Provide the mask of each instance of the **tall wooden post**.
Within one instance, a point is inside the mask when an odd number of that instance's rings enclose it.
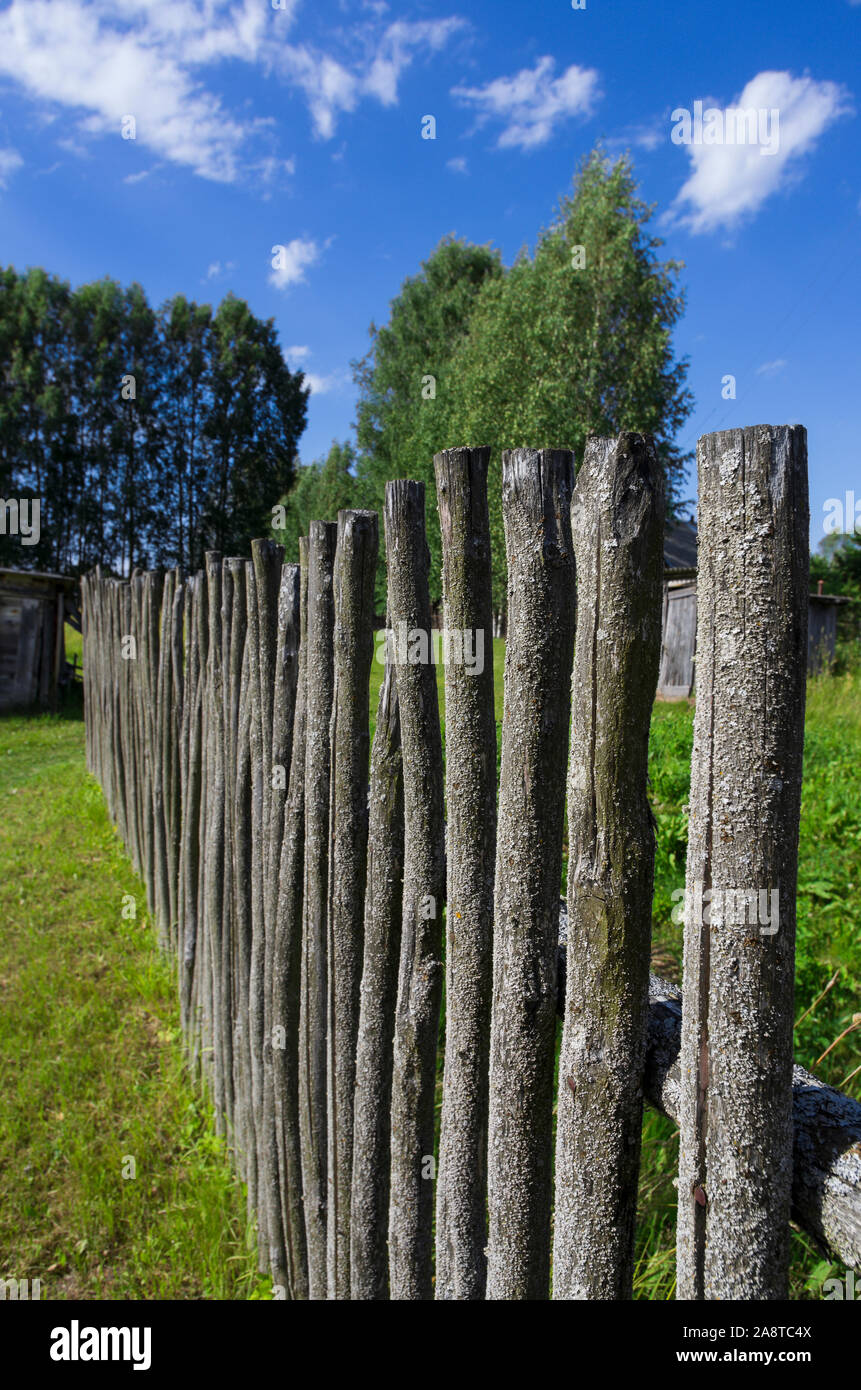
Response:
[[[632,1296],[635,1225],[643,1101],[642,1082],[646,1045],[654,856],[653,819],[647,796],[648,740],[660,657],[664,503],[663,472],[651,437],[625,433],[614,439],[589,438],[571,504],[577,579],[577,613],[568,792],[568,893],[567,992],[558,1086],[553,1273],[554,1299],[626,1299]]]
[[[363,944],[363,926],[368,834],[369,682],[373,648],[374,587],[378,550],[378,516],[374,511],[348,510],[339,512],[334,575],[334,686],[330,733],[331,767],[329,834],[327,1083],[328,1183],[327,1222],[329,1299],[350,1298],[350,1227],[354,1100]]]
[[[698,445],[699,499],[697,685],[685,909],[684,998],[681,1063],[678,1241],[678,1296],[685,1299],[782,1299],[787,1297],[790,1195],[792,1178],[792,1053],[796,882],[804,723],[808,610],[808,512],[806,431],[800,426],[759,426],[706,435]]]
[[[299,1093],[302,1172],[310,1299],[322,1300],[327,1298],[327,1089],[326,1066],[327,989],[327,932],[330,769],[330,725],[333,695],[333,636],[334,620],[333,579],[337,524],[312,521],[309,530],[308,624],[305,796],[305,846],[299,1059]]]
[[[442,543],[445,674],[447,827],[446,1004],[445,1066],[437,1192],[435,1295],[437,1299],[483,1300],[486,1278],[487,1210],[487,1131],[496,819],[497,748],[494,703],[492,626],[492,575],[487,493],[489,448],[461,449],[436,454],[435,465]]]
[[[556,1017],[555,1008],[559,893],[574,630],[574,566],[570,514],[575,462],[569,451],[518,449],[503,454],[503,507],[508,565],[508,633],[495,886],[488,1168],[489,1230],[487,1297],[493,1301],[549,1298],[553,1087]]]
[[[401,955],[395,1027],[392,1099],[389,1245],[391,1297],[395,1299],[430,1299],[432,1295],[432,1243],[435,1079],[442,983],[442,918],[445,883],[444,844],[444,802],[441,734],[435,668],[430,661],[429,554],[426,541],[424,483],[403,480],[386,484],[385,523],[390,617],[394,635],[403,750],[405,822],[405,847]]]

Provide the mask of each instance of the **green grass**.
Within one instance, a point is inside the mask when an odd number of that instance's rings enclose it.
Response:
[[[232,1173],[223,1142],[215,1136],[212,1112],[183,1069],[174,978],[156,949],[143,891],[108,820],[100,791],[84,773],[79,691],[73,693],[60,717],[0,719],[0,920],[5,925],[0,941],[0,1277],[42,1278],[44,1297],[257,1298],[269,1296],[270,1282],[257,1274],[255,1240],[246,1223],[244,1191]],[[796,1057],[825,1079],[861,1097],[860,1030],[849,1033],[815,1068],[813,1064],[851,1022],[861,994],[861,910],[854,890],[861,881],[861,818],[858,813],[858,770],[861,752],[861,675],[850,673],[809,683],[800,855]],[[680,979],[681,929],[671,922],[672,892],[684,884],[693,710],[687,703],[655,705],[650,744],[651,797],[658,827],[653,962],[663,974]],[[650,1111],[644,1120],[635,1296],[666,1299],[674,1294],[675,1176],[678,1158],[677,1130],[672,1123]],[[832,1271],[806,1236],[793,1234],[792,1297],[814,1297]],[[504,643],[496,640],[493,651],[497,724],[502,718]],[[383,667],[373,663],[370,716],[373,724]],[[124,921],[121,904],[128,893],[138,901],[137,920]],[[122,1177],[128,1155],[135,1157],[137,1177]],[[812,1011],[804,1014],[836,974],[836,980]],[[442,667],[436,671],[444,714]]]
[[[110,825],[99,788],[83,771],[83,725],[78,719],[42,717],[0,720],[0,922],[0,1276],[42,1279],[42,1298],[119,1298],[140,1299],[265,1297],[270,1284],[256,1273],[256,1245],[246,1228],[244,1193],[232,1175],[223,1142],[215,1136],[211,1109],[190,1082],[182,1064],[175,981],[157,950],[143,891]],[[136,898],[137,920],[122,919],[124,895]]]

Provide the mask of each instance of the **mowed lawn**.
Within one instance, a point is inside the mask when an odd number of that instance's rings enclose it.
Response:
[[[84,771],[84,729],[74,704],[63,717],[0,719],[0,1278],[40,1278],[45,1298],[271,1298],[271,1281],[257,1273],[256,1239],[247,1222],[244,1190],[232,1175],[225,1144],[215,1134],[210,1107],[184,1069],[173,970],[157,951],[143,891],[109,822],[100,791]],[[827,1080],[861,1096],[861,1029],[855,1028],[834,1045],[861,1006],[861,919],[855,890],[861,881],[861,678],[852,674],[809,683],[800,875],[798,980],[796,1057]],[[651,794],[658,824],[653,958],[658,969],[679,979],[682,930],[671,922],[672,891],[683,885],[692,716],[689,704],[655,706],[651,745]],[[674,1125],[650,1111],[645,1117],[636,1288],[639,1298],[672,1298],[677,1137]],[[792,1295],[813,1298],[832,1271],[807,1238],[797,1234],[793,1242]],[[497,719],[501,723],[504,643],[494,643]],[[372,675],[371,722],[383,668],[375,663]],[[138,915],[122,916],[133,897]]]

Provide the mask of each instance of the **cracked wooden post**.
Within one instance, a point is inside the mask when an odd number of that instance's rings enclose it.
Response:
[[[206,676],[206,829],[204,855],[204,917],[208,970],[206,989],[210,1026],[209,1044],[216,1128],[218,1133],[224,1134],[226,1105],[222,1042],[223,1030],[221,983],[221,949],[222,945],[224,832],[223,807],[225,793],[224,772],[222,635],[222,558],[218,552],[206,552],[208,614],[208,656]]]
[[[405,845],[401,953],[395,1025],[391,1125],[391,1179],[389,1225],[390,1294],[393,1299],[430,1299],[432,1295],[432,1244],[435,1080],[442,982],[442,915],[445,889],[444,806],[441,734],[435,669],[430,660],[431,621],[428,585],[429,557],[425,529],[425,484],[401,479],[385,485],[385,521],[389,606],[395,652],[403,750],[405,827]]]
[[[350,1227],[354,1101],[363,945],[363,926],[368,842],[369,683],[373,649],[374,587],[378,550],[378,513],[360,510],[339,511],[334,574],[334,688],[330,734],[331,764],[328,909],[327,1135],[328,1139],[327,1256],[328,1298],[350,1299]]]
[[[490,1301],[549,1298],[556,963],[574,620],[574,567],[570,515],[575,462],[570,451],[518,449],[502,454],[502,498],[508,566],[508,622],[495,885],[488,1170],[489,1226],[487,1297]]]
[[[794,1134],[792,1219],[813,1237],[826,1259],[861,1270],[861,1103],[828,1086],[796,1063],[793,1069],[793,1124]],[[679,1062],[682,1021],[681,991],[677,986],[650,974],[647,1048],[644,1072],[644,1092],[647,1103],[678,1124],[680,1083]],[[564,1016],[567,911],[560,926],[558,1014]]]
[[[158,621],[159,627],[158,662],[155,678],[155,707],[153,713],[153,749],[154,867],[155,875],[154,894],[156,905],[159,944],[162,950],[169,951],[171,941],[170,870],[168,848],[170,809],[170,739],[171,725],[170,680],[172,658],[171,627],[176,574],[170,569],[164,577]]]
[[[180,910],[179,877],[182,819],[181,773],[182,757],[182,732],[186,693],[185,682],[183,628],[186,585],[183,581],[181,572],[178,567],[175,572],[175,583],[170,637],[171,651],[171,667],[168,687],[170,730],[170,759],[168,777],[170,809],[168,833],[168,847],[170,882],[170,944],[175,954],[179,956],[179,914]]]
[[[364,913],[364,949],[356,1059],[351,1216],[351,1299],[356,1300],[385,1300],[388,1296],[388,1261],[387,1228],[390,1182],[390,1135],[394,1024],[401,941],[404,829],[403,776],[399,713],[394,660],[388,659],[381,685],[371,757],[368,856]]]
[[[277,1047],[273,1038],[273,1079],[281,1213],[286,1263],[286,1297],[298,1300],[308,1298],[307,1252],[302,1194],[301,1159],[299,1123],[299,1033],[303,887],[306,726],[308,563],[308,539],[299,539],[299,626],[298,666],[287,799],[284,812],[283,835],[276,906],[271,1010],[273,1027],[283,1030]]]
[[[480,1301],[485,1294],[487,1226],[487,1138],[494,881],[496,841],[496,735],[493,676],[491,558],[487,494],[488,448],[446,450],[434,457],[442,543],[443,613],[448,646],[445,674],[447,823],[446,1010],[445,1064],[437,1193],[435,1298]]]
[[[229,558],[222,559],[221,585],[221,652],[222,696],[220,714],[221,737],[223,744],[223,794],[221,806],[223,853],[222,914],[220,937],[219,977],[221,1020],[221,1055],[224,1074],[224,1093],[228,1144],[232,1155],[234,1151],[235,1099],[233,1083],[233,1029],[234,1025],[232,964],[234,931],[233,910],[232,818],[230,814],[234,776],[231,760],[233,746],[230,709],[233,698],[231,683],[233,672],[231,642],[234,596],[233,575]]]
[[[249,1015],[252,1056],[252,1095],[257,1139],[259,1256],[261,1269],[275,1270],[281,1279],[284,1267],[273,1114],[267,1117],[265,1099],[267,1062],[266,1015],[268,937],[267,894],[268,843],[272,772],[272,721],[278,597],[283,549],[273,541],[257,539],[251,543],[252,560],[247,574],[249,667],[252,707],[251,736],[251,954],[249,988]]]
[[[187,581],[185,610],[186,644],[186,695],[183,714],[183,761],[182,816],[180,853],[180,905],[181,909],[180,954],[180,1001],[183,1032],[192,1057],[196,1056],[196,1022],[193,1011],[193,990],[199,928],[199,900],[200,830],[202,806],[202,692],[201,613],[204,595],[202,575],[198,573]]]
[[[256,1182],[256,1216],[258,1240],[258,1264],[260,1272],[269,1271],[269,1260],[266,1223],[268,1210],[263,1128],[263,1043],[264,1009],[263,968],[265,945],[263,911],[263,784],[266,773],[263,748],[263,720],[261,708],[259,613],[255,564],[250,560],[245,563],[248,669],[247,693],[249,765],[249,820],[248,1019],[248,1044],[250,1060],[250,1111],[254,1127]]]
[[[333,569],[338,525],[312,520],[309,531],[308,632],[306,728],[305,844],[300,1002],[299,1089],[301,1160],[310,1299],[325,1300],[327,1296],[327,1080],[326,1076],[328,852],[329,828],[330,749],[329,740],[333,693]]]
[[[635,1226],[643,1102],[642,1077],[646,1047],[655,837],[647,790],[649,728],[660,659],[664,510],[663,475],[652,437],[625,433],[611,439],[589,438],[574,492],[571,516],[577,580],[577,612],[568,785],[568,896],[567,991],[558,1084],[553,1271],[553,1299],[631,1299]]]
[[[706,435],[698,445],[699,498],[697,683],[685,908],[684,1001],[681,1070],[677,1297],[685,1299],[786,1299],[788,1292],[788,1256],[792,1153],[792,1056],[796,880],[805,702],[808,589],[808,508],[806,432],[801,426],[760,426]]]
[[[277,926],[277,897],[298,668],[299,616],[299,566],[294,564],[282,565],[280,546],[278,560],[280,577],[271,643],[271,744],[266,764],[269,804],[264,833],[266,852],[264,867],[265,922],[264,977],[263,1122],[270,1217],[270,1266],[274,1285],[286,1289],[290,1283],[289,1259],[284,1240],[285,1225],[281,1205],[279,1142],[276,1121],[274,1054],[281,1035],[274,1035],[273,999]]]
[[[222,956],[224,1012],[229,1038],[225,1037],[225,1066],[229,1067],[233,1148],[239,1172],[247,1179],[247,1102],[243,1087],[245,1075],[241,1050],[244,1027],[242,989],[239,967],[240,958],[237,877],[237,843],[240,832],[237,793],[239,779],[242,676],[246,661],[245,642],[247,619],[244,560],[231,556],[223,563],[223,656],[225,687],[224,714],[226,762],[224,811],[225,839],[224,929]]]
[[[240,570],[234,573],[233,642],[243,641],[237,716],[236,777],[233,795],[233,871],[234,973],[236,981],[236,1019],[234,1033],[234,1069],[237,1091],[241,1096],[241,1128],[244,1178],[247,1184],[249,1219],[256,1219],[258,1188],[257,1150],[257,1119],[253,1107],[250,1001],[252,922],[251,858],[252,784],[252,691],[250,641],[248,635],[248,597],[249,571],[253,582],[253,572],[247,562],[240,562]]]

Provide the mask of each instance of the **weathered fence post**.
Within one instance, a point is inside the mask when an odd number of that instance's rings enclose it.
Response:
[[[228,1139],[234,1154],[242,1143],[239,1134],[239,1101],[234,1080],[234,1036],[236,1017],[236,995],[234,971],[236,926],[234,913],[233,850],[235,830],[233,789],[236,783],[236,718],[241,671],[242,649],[237,653],[234,647],[234,611],[237,600],[235,577],[239,563],[235,557],[222,560],[221,587],[221,662],[222,680],[221,735],[223,742],[223,796],[221,806],[223,849],[222,918],[219,970],[222,1027],[221,1046]],[[240,590],[240,600],[244,608],[244,590]]]
[[[184,622],[186,634],[185,694],[183,712],[181,767],[182,771],[179,876],[179,971],[181,1024],[186,1045],[191,1053],[192,1016],[191,1007],[197,932],[197,891],[199,848],[198,831],[201,789],[199,714],[200,688],[200,656],[197,638],[197,615],[200,598],[200,583],[197,575],[187,579],[185,587]]]
[[[549,1297],[553,1084],[556,1016],[555,1009],[559,895],[574,628],[574,567],[570,515],[575,460],[569,451],[519,449],[503,453],[502,496],[508,566],[508,641],[505,664],[504,710],[495,885],[488,1170],[489,1210],[487,1297],[492,1300],[545,1299]]]
[[[363,946],[363,927],[368,831],[369,683],[373,647],[374,586],[378,551],[378,516],[372,511],[348,510],[339,512],[334,574],[334,681],[330,739],[331,769],[329,831],[328,933],[327,1116],[328,1154],[327,1244],[328,1298],[350,1299],[350,1226],[355,1075]]]
[[[299,1091],[302,1173],[310,1299],[322,1300],[327,1298],[327,1079],[326,1075],[328,854],[330,775],[330,724],[333,694],[333,574],[338,525],[312,520],[309,530],[308,624],[306,731],[305,837],[299,1059]]]
[[[491,557],[487,494],[488,448],[450,450],[434,456],[442,543],[445,678],[447,822],[446,1013],[445,1063],[436,1212],[436,1299],[483,1300],[486,1278],[488,1076],[492,985],[493,900],[496,841],[496,789],[497,755],[493,675]]]
[[[249,1218],[256,1212],[258,1192],[257,1130],[260,1122],[253,1105],[250,998],[252,935],[252,748],[253,696],[248,625],[249,602],[248,597],[249,567],[247,562],[240,562],[240,569],[234,573],[233,642],[241,638],[243,652],[238,696],[235,787],[233,791],[233,871],[234,974],[236,981],[236,1016],[234,1032],[234,1071],[237,1094],[241,1095],[240,1128],[243,1157],[243,1171],[248,1188]]]
[[[207,798],[206,793],[207,758],[206,735],[208,645],[209,631],[208,622],[207,575],[204,568],[198,576],[195,616],[198,670],[195,742],[192,753],[198,776],[198,815],[189,828],[194,840],[194,914],[195,935],[192,956],[192,975],[190,1000],[193,1068],[200,1067],[201,1075],[207,1075],[207,1024],[203,986],[207,964],[207,940],[205,926],[204,890]]]
[[[266,1107],[266,1072],[272,1060],[266,1037],[267,989],[266,964],[271,955],[267,915],[268,834],[272,789],[272,720],[277,631],[277,610],[283,549],[272,540],[255,539],[251,544],[252,560],[247,570],[249,667],[251,699],[251,915],[252,932],[249,989],[249,1018],[252,1054],[252,1078],[257,1140],[259,1250],[261,1266],[277,1272],[279,1282],[283,1275],[285,1256],[283,1251],[273,1109],[268,1117]]]
[[[697,685],[685,909],[684,998],[681,1068],[677,1297],[688,1299],[779,1299],[787,1297],[790,1196],[792,1177],[792,1052],[796,879],[805,701],[808,591],[808,510],[806,432],[801,426],[761,426],[706,435],[698,446],[699,498]]]
[[[632,1296],[635,1225],[643,1101],[642,1081],[647,1029],[654,853],[653,819],[647,796],[648,739],[660,658],[664,504],[663,475],[652,438],[623,433],[616,439],[589,438],[572,501],[572,534],[576,559],[577,611],[568,790],[568,893],[567,992],[558,1085],[553,1274],[554,1299],[626,1299]]]
[[[385,485],[385,521],[389,606],[397,665],[397,677],[403,749],[405,837],[401,954],[395,1026],[391,1131],[391,1179],[389,1233],[390,1289],[393,1299],[431,1299],[435,1078],[442,982],[442,917],[445,887],[444,806],[441,736],[435,667],[430,662],[431,623],[428,585],[429,557],[425,531],[425,484],[403,480]]]
[[[182,762],[182,737],[185,696],[183,629],[185,587],[181,571],[176,568],[169,638],[171,655],[167,692],[169,707],[166,717],[169,722],[169,762],[167,773],[168,807],[167,848],[169,864],[170,934],[170,946],[179,959],[179,919],[180,911],[179,888],[182,812],[181,772]]]
[[[204,859],[204,916],[208,971],[206,988],[210,1035],[209,1039],[216,1127],[219,1133],[225,1133],[226,1100],[223,1049],[224,1025],[221,986],[224,868],[224,829],[223,806],[225,797],[222,644],[222,558],[219,552],[207,552],[206,559],[209,637],[206,679],[206,797],[206,829]]]
[[[266,848],[265,869],[264,1034],[263,1057],[264,1064],[263,1121],[267,1158],[267,1179],[270,1189],[271,1226],[278,1238],[273,1242],[270,1238],[270,1262],[274,1284],[286,1289],[290,1282],[281,1200],[279,1145],[276,1123],[274,1052],[281,1038],[274,1033],[273,1002],[277,924],[277,900],[285,803],[287,792],[298,667],[299,615],[299,566],[291,564],[281,566],[276,616],[276,639],[272,662],[271,743],[266,772],[269,788],[269,809],[264,834]]]
[[[403,882],[404,827],[403,776],[399,714],[394,659],[387,659],[379,699],[371,758],[368,853],[364,915],[364,949],[356,1059],[351,1217],[351,1299],[385,1300],[388,1296],[388,1260],[387,1231],[390,1183],[390,1134],[394,1023],[400,955]]]
[[[308,539],[299,539],[300,566],[300,631],[295,710],[293,722],[288,791],[283,821],[283,835],[276,906],[271,1008],[272,1028],[281,1030],[278,1047],[273,1040],[273,1079],[282,1225],[287,1266],[287,1296],[293,1299],[308,1299],[307,1253],[302,1188],[298,1095],[300,997],[304,848],[304,807],[305,801],[308,575]]]
[[[170,809],[169,776],[171,713],[169,700],[170,694],[172,654],[171,635],[175,573],[169,570],[164,577],[160,610],[156,615],[159,627],[158,660],[155,676],[155,705],[152,715],[153,749],[154,866],[155,878],[154,893],[156,908],[159,945],[163,951],[169,950],[171,931],[170,876],[168,849]]]

